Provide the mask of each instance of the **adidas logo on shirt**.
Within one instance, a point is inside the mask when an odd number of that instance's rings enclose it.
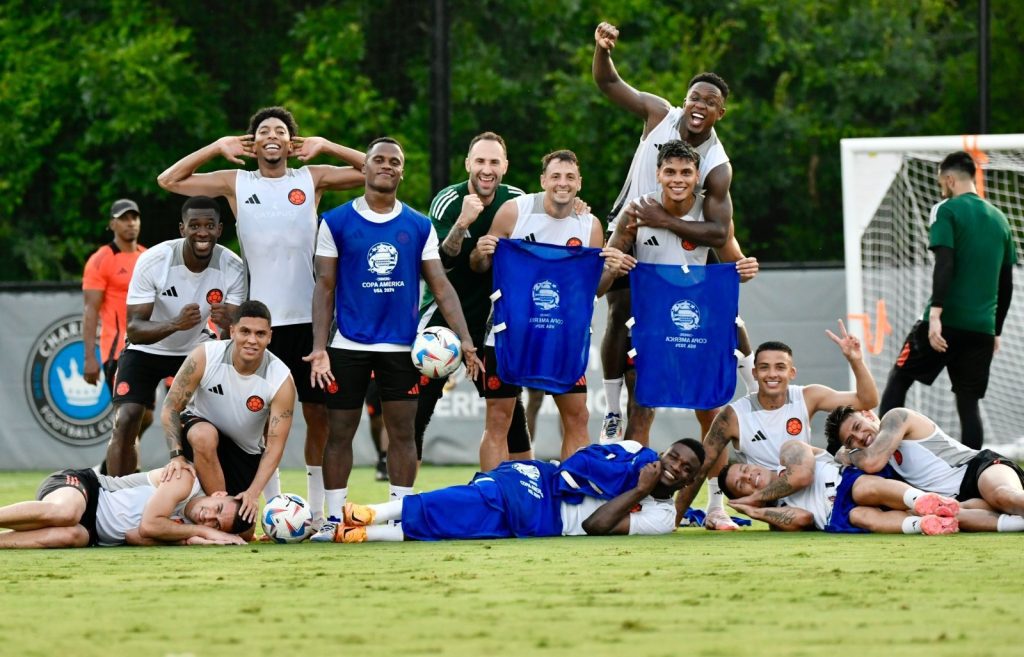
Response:
[[[660,246],[660,244],[656,238],[656,236],[651,236],[649,239],[644,242],[645,245],[650,246]]]
[[[534,233],[531,233],[526,236],[523,239],[524,242],[535,242],[537,241]]]
[[[208,388],[208,391],[215,394],[223,395],[224,394],[221,383],[216,385],[210,388]]]
[[[127,269],[125,267],[121,267],[118,273],[118,275],[124,275],[129,273]]]
[[[174,285],[168,289],[161,293],[161,296],[175,297],[179,296]]]
[[[767,440],[767,437],[760,430],[756,432],[756,433],[752,439],[752,442],[755,442]]]
[[[245,204],[261,204],[261,203],[256,194],[254,194],[244,201]]]

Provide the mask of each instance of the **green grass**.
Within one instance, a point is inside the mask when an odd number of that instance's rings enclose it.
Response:
[[[579,538],[356,545],[254,545],[238,548],[132,548],[5,552],[0,555],[0,655],[53,655],[344,655],[401,657],[407,655],[696,656],[827,655],[1020,655],[1024,535],[890,536],[839,536],[766,532],[755,524],[755,529],[726,535],[691,529],[660,537]],[[44,473],[0,474],[0,504],[30,498]],[[416,486],[424,489],[467,481],[473,469],[426,467]],[[356,469],[350,486],[354,500],[377,501],[386,495],[386,485],[373,482],[371,469]],[[285,472],[283,489],[305,494],[304,474]]]

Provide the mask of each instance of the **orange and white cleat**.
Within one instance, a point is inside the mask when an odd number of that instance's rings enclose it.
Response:
[[[738,531],[740,528],[728,515],[723,509],[715,509],[707,513],[704,524],[704,529],[715,531]]]
[[[336,541],[342,543],[358,543],[365,542],[367,538],[366,526],[344,526],[339,528]]]
[[[376,514],[375,510],[366,505],[350,503],[345,503],[343,511],[345,525],[351,527],[360,527],[374,524]]]
[[[959,513],[960,507],[958,501],[952,498],[942,496],[935,493],[925,493],[915,501],[913,510],[915,514],[920,516],[935,515],[940,517],[951,518],[955,517]]]
[[[958,521],[955,517],[941,517],[937,515],[926,515],[921,518],[920,525],[923,534],[928,535],[956,534],[959,530]]]

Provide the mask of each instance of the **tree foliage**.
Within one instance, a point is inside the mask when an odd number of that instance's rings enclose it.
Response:
[[[605,19],[621,27],[621,40],[613,55],[621,76],[635,87],[681,103],[688,80],[703,69],[720,72],[733,89],[718,131],[733,162],[737,233],[746,250],[765,260],[839,260],[842,252],[839,140],[845,137],[966,133],[976,130],[977,2],[858,0],[687,0],[449,0],[451,73],[451,176],[462,180],[466,143],[481,130],[496,130],[509,142],[509,182],[535,191],[541,155],[557,148],[571,148],[581,157],[585,199],[603,216],[616,196],[643,125],[636,118],[609,104],[589,75],[595,25]],[[180,200],[157,189],[155,175],[183,155],[226,134],[239,134],[257,107],[283,103],[296,114],[302,135],[319,134],[357,148],[385,133],[400,140],[407,153],[407,171],[399,197],[424,210],[433,193],[429,182],[431,1],[327,2],[277,0],[207,4],[134,0],[59,0],[47,3],[7,2],[0,9],[0,104],[8,129],[7,148],[0,149],[0,280],[71,280],[79,276],[84,257],[105,239],[106,211],[114,197],[131,196],[144,208],[144,241],[151,244],[175,236]],[[992,12],[992,132],[1019,131],[1014,115],[1020,99],[1022,4],[1000,2]],[[337,194],[323,199],[324,209],[351,196]]]

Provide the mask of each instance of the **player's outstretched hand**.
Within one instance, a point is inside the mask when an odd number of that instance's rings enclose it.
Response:
[[[254,522],[258,511],[258,506],[259,492],[254,492],[250,490],[246,490],[234,496],[240,503],[238,511],[239,516],[248,522]]]
[[[849,335],[841,318],[838,322],[840,333],[838,336],[829,330],[826,331],[827,336],[835,343],[839,346],[845,358],[850,361],[862,359],[862,353],[860,341],[854,335]]]
[[[293,136],[290,143],[290,147],[291,155],[296,157],[301,161],[305,162],[317,156],[323,152],[324,145],[328,142],[325,138],[315,136],[307,137]]]
[[[177,456],[169,461],[167,465],[163,468],[159,483],[169,482],[173,479],[180,479],[183,472],[190,472],[195,478],[196,472],[192,464],[186,460],[183,456]]]
[[[484,366],[476,354],[477,350],[475,346],[466,347],[464,342],[463,351],[463,361],[465,365],[467,378],[471,380],[475,380],[478,374],[482,376],[485,370]]]
[[[655,461],[645,465],[641,470],[638,477],[637,489],[649,494],[656,486],[661,479],[662,471],[662,466],[660,461]]]
[[[311,364],[311,373],[310,378],[311,386],[315,387],[319,387],[326,390],[334,381],[334,377],[330,369],[330,361],[327,352],[323,350],[315,350],[302,359]]]
[[[254,135],[247,135],[237,136],[228,136],[220,138],[217,142],[221,155],[229,161],[238,164],[245,164],[241,157],[255,158],[254,141]]]
[[[734,500],[730,500],[728,503],[730,507],[743,514],[751,518],[756,511],[755,510],[756,506],[740,501],[745,498]]]
[[[758,497],[756,493],[755,494],[738,498],[734,500],[729,501],[729,504],[735,508],[738,508],[736,504],[749,508],[759,507],[763,506],[763,502]]]
[[[246,541],[237,535],[229,534],[221,532],[222,536],[213,537],[197,536],[191,537],[185,540],[186,545],[247,545]]]
[[[499,239],[497,236],[488,234],[479,238],[476,248],[484,255],[489,256],[494,255]]]
[[[740,282],[744,283],[754,278],[759,271],[759,264],[756,257],[745,257],[735,262],[737,271],[740,277]]]
[[[609,51],[614,48],[620,31],[614,26],[606,22],[601,22],[597,27],[595,31],[595,41],[598,46]]]

